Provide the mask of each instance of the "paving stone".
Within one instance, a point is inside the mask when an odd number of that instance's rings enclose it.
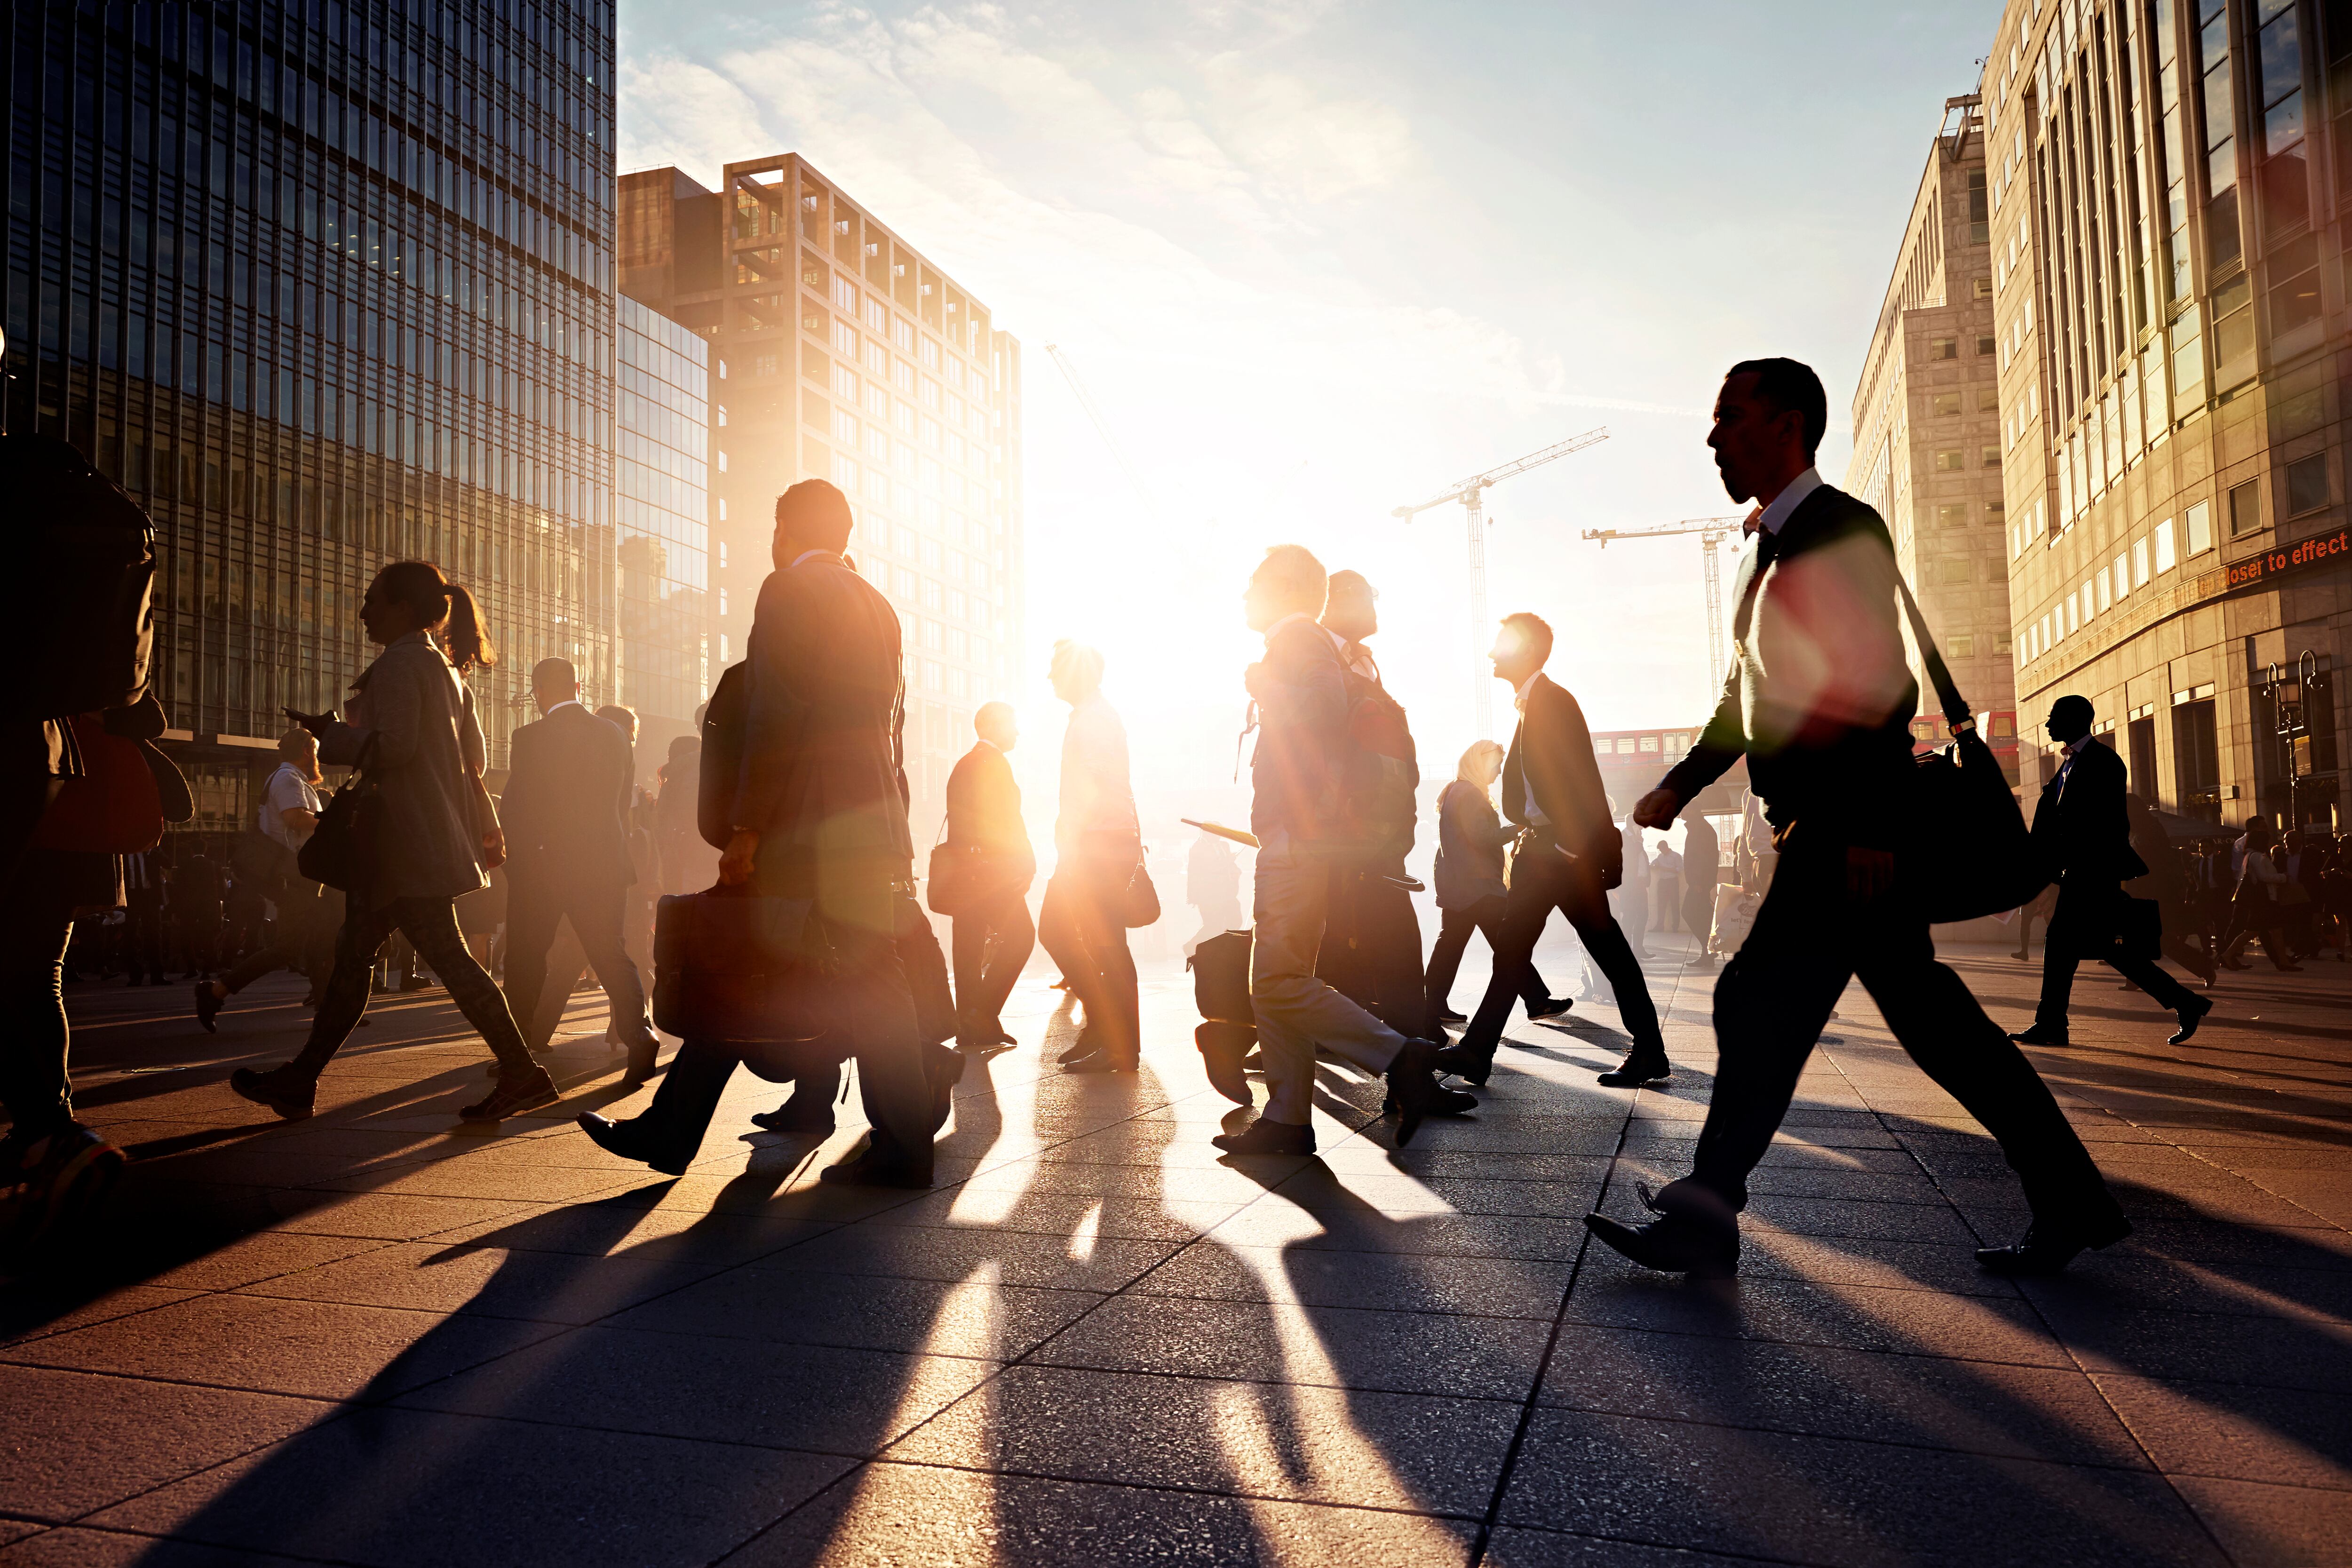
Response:
[[[1007,1360],[1019,1358],[1107,1299],[1094,1292],[745,1268],[671,1292],[613,1318],[613,1326],[654,1331]]]
[[[2159,1468],[2170,1473],[2352,1491],[2352,1400],[2312,1396],[2306,1390],[2094,1374],[2097,1387]]]
[[[2337,1568],[2345,1560],[2345,1542],[2352,1538],[2352,1492],[2183,1476],[2175,1485],[2240,1568]]]
[[[1311,1249],[1234,1248],[1212,1240],[1189,1247],[1136,1283],[1138,1292],[1243,1301],[1285,1300],[1314,1305],[1410,1311],[1450,1311],[1479,1316],[1552,1318],[1566,1287],[1570,1266],[1561,1262],[1527,1259],[1466,1258],[1406,1254],[1381,1255]]]

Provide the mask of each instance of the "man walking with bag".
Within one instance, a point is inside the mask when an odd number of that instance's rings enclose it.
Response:
[[[977,742],[951,771],[946,785],[944,857],[935,852],[930,895],[933,908],[951,916],[958,1048],[970,1055],[990,1055],[1014,1043],[1003,1031],[1001,1012],[1034,945],[1035,933],[1025,899],[1035,872],[1035,858],[1022,816],[1021,795],[1006,755],[1019,739],[1013,710],[1007,703],[992,700],[973,715]]]
[[[2131,846],[2126,799],[2126,766],[2113,751],[2092,736],[2094,708],[2088,699],[2071,694],[2057,698],[2047,719],[2048,733],[2063,747],[2063,760],[2041,794],[2031,834],[2035,855],[2058,885],[2057,903],[2045,937],[2042,992],[2034,1023],[2009,1037],[2022,1044],[2062,1047],[2068,1044],[2068,1004],[2076,968],[2084,958],[2100,958],[2179,1018],[2171,1044],[2187,1042],[2212,1005],[2175,981],[2156,961],[2161,942],[2161,910],[2153,901],[2127,898],[2120,884],[2147,874],[2148,868]]]
[[[1713,998],[1719,1067],[1690,1175],[1643,1199],[1660,1217],[1638,1226],[1589,1215],[1593,1235],[1645,1267],[1709,1278],[1736,1272],[1748,1180],[1787,1112],[1805,1062],[1849,979],[1859,976],[1906,1052],[1995,1138],[2024,1186],[2033,1222],[2018,1246],[1979,1250],[1980,1265],[2001,1274],[2054,1274],[2083,1248],[2105,1247],[2129,1234],[2129,1224],[2045,1085],[1954,973],[1936,961],[1925,911],[1895,886],[1896,844],[1935,826],[1910,820],[1915,775],[1909,724],[1918,703],[1895,620],[1900,575],[1885,523],[1871,508],[1822,482],[1812,461],[1826,423],[1826,397],[1812,370],[1790,359],[1768,359],[1735,364],[1719,393],[1708,442],[1730,497],[1757,502],[1735,593],[1735,658],[1718,710],[1687,756],[1635,807],[1634,821],[1660,829],[1743,753],[1772,827],[1779,864],[1749,935],[1722,973]]]

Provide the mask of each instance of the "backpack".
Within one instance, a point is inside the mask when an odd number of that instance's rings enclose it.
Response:
[[[156,566],[153,526],[144,511],[71,447],[45,436],[0,436],[0,464],[16,523],[12,542],[27,579],[39,585],[16,641],[23,668],[0,699],[0,719],[48,719],[129,706],[139,700],[150,680],[153,632],[151,595]]]

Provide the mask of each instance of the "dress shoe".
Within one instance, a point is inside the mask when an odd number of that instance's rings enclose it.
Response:
[[[1211,1142],[1230,1155],[1244,1157],[1286,1157],[1312,1155],[1316,1151],[1316,1140],[1312,1126],[1281,1123],[1261,1116],[1244,1131],[1213,1136]]]
[[[1221,1020],[1205,1020],[1196,1027],[1195,1037],[1210,1083],[1220,1094],[1245,1108],[1254,1104],[1254,1091],[1244,1074],[1244,1060],[1255,1033],[1254,1025]]]
[[[1016,1047],[1019,1043],[1015,1037],[1008,1033],[1003,1032],[1000,1026],[995,1037],[996,1043],[1003,1047],[1009,1048]]]
[[[1387,1070],[1387,1083],[1399,1116],[1395,1144],[1401,1148],[1408,1144],[1423,1121],[1431,1115],[1458,1115],[1475,1109],[1477,1102],[1472,1096],[1442,1088],[1437,1081],[1439,1045],[1424,1039],[1407,1039]]]
[[[625,1087],[635,1088],[647,1082],[665,1069],[658,1058],[659,1045],[658,1039],[650,1039],[627,1047],[628,1058],[623,1081]]]
[[[795,1092],[776,1110],[752,1114],[750,1118],[753,1124],[772,1132],[788,1135],[828,1136],[835,1130],[836,1121],[830,1097],[810,1095],[796,1088]]]
[[[89,1127],[68,1120],[43,1136],[26,1137],[14,1131],[0,1144],[0,1247],[20,1258],[54,1237],[69,1241],[87,1233],[87,1225],[128,1165],[127,1155]]]
[[[267,1072],[240,1068],[232,1072],[229,1081],[232,1090],[244,1098],[272,1109],[282,1118],[289,1121],[306,1119],[313,1113],[317,1080],[294,1071],[290,1064]]]
[[[196,1019],[206,1033],[216,1032],[215,1019],[226,999],[215,994],[213,982],[197,982],[194,988]]]
[[[1671,1063],[1662,1048],[1654,1047],[1645,1049],[1638,1047],[1628,1054],[1619,1067],[1599,1073],[1598,1080],[1601,1085],[1611,1087],[1637,1087],[1670,1079],[1672,1071]]]
[[[1066,1065],[1087,1056],[1097,1053],[1102,1046],[1102,1039],[1091,1028],[1081,1031],[1076,1041],[1056,1058],[1058,1065]]]
[[[1573,1004],[1570,998],[1554,996],[1549,998],[1542,1004],[1528,1005],[1527,1016],[1532,1021],[1539,1021],[1563,1016],[1571,1010]]]
[[[2063,1047],[2069,1045],[2069,1037],[2065,1029],[2050,1027],[2037,1022],[2023,1031],[2011,1033],[2008,1038],[2023,1045]]]
[[[576,1123],[595,1145],[622,1159],[647,1165],[658,1173],[675,1176],[683,1175],[691,1163],[692,1154],[678,1156],[658,1156],[636,1125],[636,1119],[616,1121],[594,1112],[583,1112],[575,1118]]]
[[[501,1078],[486,1099],[459,1110],[461,1121],[495,1122],[557,1103],[562,1096],[549,1074],[534,1062],[527,1070]]]
[[[1695,1279],[1726,1279],[1737,1274],[1739,1243],[1736,1215],[1716,1194],[1679,1182],[1654,1194],[1644,1184],[1636,1187],[1643,1205],[1660,1217],[1640,1225],[1629,1225],[1595,1213],[1586,1215],[1587,1229],[1597,1238],[1633,1261],[1661,1272],[1682,1273]]]
[[[2177,1010],[2179,1029],[2169,1039],[2168,1043],[2176,1046],[2187,1042],[2197,1031],[2204,1017],[2213,1010],[2212,1002],[2191,995],[2187,1004]]]
[[[1447,1006],[1437,1010],[1433,1016],[1436,1023],[1451,1025],[1460,1025],[1468,1023],[1468,1016]]]
[[[1066,1074],[1107,1074],[1135,1073],[1140,1069],[1138,1060],[1116,1058],[1104,1052],[1097,1051],[1063,1065],[1061,1070]]]
[[[1974,1256],[1981,1268],[1992,1274],[2008,1277],[2057,1275],[2081,1250],[2103,1248],[2130,1235],[2132,1228],[2119,1212],[2095,1226],[2079,1227],[2032,1223],[2023,1237],[2011,1247],[1979,1248]]]
[[[933,1184],[933,1174],[928,1156],[919,1163],[876,1154],[870,1148],[856,1156],[822,1170],[818,1179],[827,1184],[876,1186],[907,1189],[929,1189]]]
[[[1434,1070],[1459,1078],[1476,1087],[1484,1087],[1491,1076],[1495,1056],[1493,1051],[1480,1052],[1464,1044],[1456,1043],[1439,1046],[1431,1064]]]

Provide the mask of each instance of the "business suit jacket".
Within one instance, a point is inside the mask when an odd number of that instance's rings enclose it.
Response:
[[[971,847],[1014,860],[1028,858],[1034,867],[1034,853],[1022,812],[1022,795],[1006,756],[994,745],[985,741],[977,742],[952,768],[945,788],[947,841],[957,848]]]
[[[870,908],[875,894],[913,876],[901,739],[903,700],[900,625],[887,599],[835,555],[817,553],[772,573],[762,586],[748,646],[741,750],[729,825],[761,833],[757,880],[778,896],[855,897],[862,919],[891,921],[889,910]]]
[[[1735,655],[1717,711],[1692,748],[1664,781],[1682,800],[1690,800],[1745,753],[1751,783],[1778,837],[1802,821],[1802,843],[1892,848],[1905,827],[1913,769],[1909,723],[1919,703],[1896,621],[1898,571],[1885,524],[1870,506],[1824,483],[1800,501],[1776,535],[1760,530],[1741,559],[1735,594]]]
[[[2062,784],[2055,778],[2042,789],[2030,835],[2032,847],[2047,873],[2064,886],[2097,884],[2111,891],[2115,884],[2145,875],[2149,868],[2131,846],[2129,821],[2126,808],[2127,768],[2115,752],[2095,739],[2077,752]]]
[[[560,707],[540,721],[519,727],[512,734],[509,775],[501,802],[501,819],[507,840],[510,875],[526,880],[581,887],[628,886],[636,880],[626,822],[632,785],[632,747],[622,730],[576,702]]]
[[[1622,841],[1612,820],[1587,723],[1574,697],[1539,671],[1528,688],[1525,708],[1509,746],[1501,780],[1501,800],[1504,817],[1524,827],[1535,821],[1530,804],[1546,820],[1544,830],[1559,847],[1577,858],[1579,866],[1601,878],[1602,887],[1616,887],[1622,879]]]
[[[363,896],[372,908],[407,897],[453,898],[488,886],[479,861],[468,769],[485,765],[486,749],[469,689],[429,635],[419,630],[391,643],[359,678],[351,721],[329,723],[320,732],[320,761],[340,766],[367,762],[366,772],[380,784],[383,814],[377,866]]]

